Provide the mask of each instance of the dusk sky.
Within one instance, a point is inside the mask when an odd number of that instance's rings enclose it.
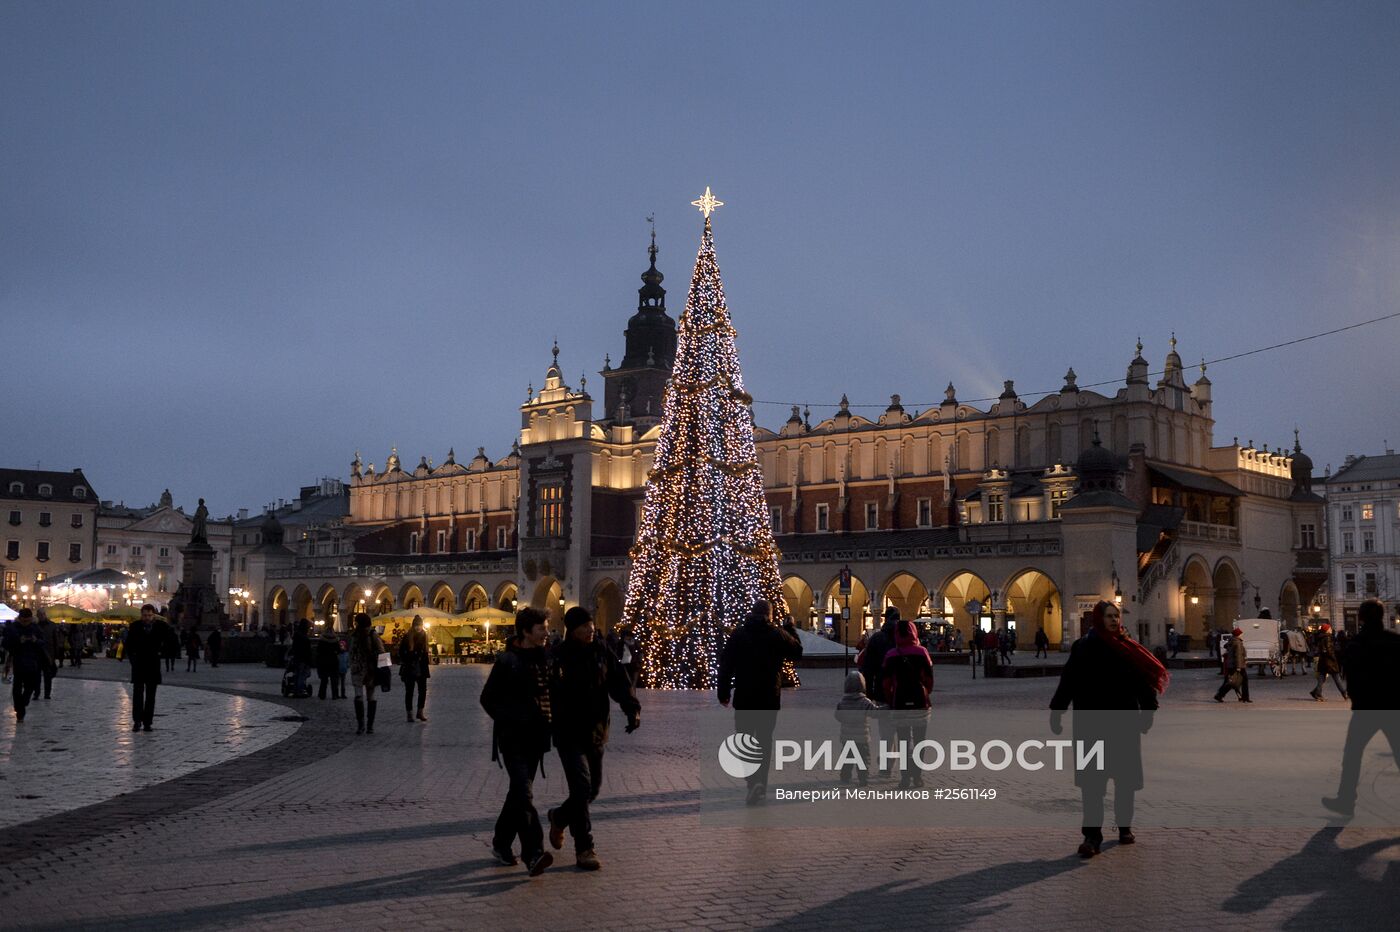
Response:
[[[216,515],[261,506],[323,476],[346,477],[355,450],[381,468],[392,444],[410,468],[422,456],[505,456],[517,434],[527,383],[540,384],[554,336],[570,384],[586,371],[600,410],[604,353],[620,358],[653,214],[673,317],[682,309],[702,223],[691,202],[708,184],[726,205],[715,214],[716,246],[750,391],[762,425],[779,428],[791,403],[811,403],[815,422],[846,392],[854,405],[928,407],[953,380],[962,399],[1057,390],[1071,365],[1082,384],[1123,377],[1139,333],[1155,372],[1174,330],[1188,365],[1400,310],[1400,3],[576,3],[8,3],[0,7],[0,320],[6,381],[4,465],[84,470],[102,498],[146,505],[167,486],[187,509],[203,495]],[[1295,423],[1318,466],[1400,445],[1400,318],[1213,368],[1217,443],[1291,444]]]

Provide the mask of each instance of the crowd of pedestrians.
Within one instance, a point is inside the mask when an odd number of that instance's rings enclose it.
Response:
[[[501,865],[524,864],[531,877],[545,871],[571,835],[578,869],[599,870],[590,808],[600,793],[612,706],[620,708],[630,735],[641,723],[636,686],[642,650],[632,630],[618,627],[603,638],[585,608],[565,612],[563,637],[551,636],[542,612],[523,608],[481,691],[480,703],[492,721],[492,757],[505,771],[509,787],[493,831],[492,852]],[[1077,771],[1083,806],[1081,857],[1092,858],[1101,852],[1108,782],[1114,782],[1114,812],[1120,844],[1135,844],[1132,826],[1135,795],[1143,786],[1141,742],[1170,678],[1160,658],[1125,634],[1118,605],[1100,601],[1091,612],[1089,632],[1073,643],[1052,700],[1050,730],[1060,735],[1063,711],[1076,710],[1075,739],[1104,740],[1108,755],[1103,771]],[[1322,803],[1336,813],[1353,813],[1363,752],[1377,732],[1385,734],[1400,765],[1400,636],[1385,629],[1384,607],[1374,599],[1360,606],[1360,633],[1340,648],[1328,625],[1321,625],[1309,639],[1317,683],[1310,695],[1321,702],[1328,677],[1352,707],[1337,794]],[[913,747],[926,738],[932,709],[933,663],[915,624],[890,607],[859,653],[835,709],[842,742],[856,742],[862,761],[871,761],[870,718],[877,719],[881,740]],[[309,623],[299,622],[288,635],[292,665],[320,677],[320,698],[342,699],[352,689],[358,734],[374,734],[379,693],[389,691],[394,665],[403,686],[406,722],[423,722],[432,665],[428,630],[418,616],[398,643],[387,648],[368,614],[356,614],[348,641],[328,627],[312,641]],[[746,780],[746,802],[753,806],[765,802],[785,668],[803,656],[802,644],[790,617],[775,625],[770,604],[760,599],[724,644],[719,658],[717,700],[734,711],[735,731],[756,737],[763,751],[758,768]],[[191,674],[201,656],[216,666],[222,636],[215,630],[202,640],[197,628],[180,629],[149,604],[127,630],[119,655],[130,666],[132,731],[152,731],[157,694],[173,655],[183,646]],[[51,697],[57,659],[66,647],[81,663],[81,649],[40,611],[25,608],[0,633],[0,647],[17,722],[24,722],[33,702]],[[1250,703],[1246,640],[1238,626],[1218,646],[1223,682],[1213,698],[1219,703],[1231,689]],[[540,818],[532,792],[551,749],[557,754],[568,794]],[[973,648],[990,654],[1009,651],[1007,632],[988,632]],[[906,760],[899,774],[901,789],[921,786],[924,774]],[[867,784],[871,773],[850,765],[840,772],[840,782]],[[1132,728],[1111,726],[1122,717],[1094,718],[1096,712],[1135,712]],[[1049,651],[1043,628],[1034,636],[1038,654]]]

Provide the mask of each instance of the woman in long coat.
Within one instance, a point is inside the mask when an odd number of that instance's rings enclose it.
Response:
[[[355,627],[351,637],[350,658],[350,672],[357,723],[357,734],[372,733],[377,706],[376,693],[378,686],[378,657],[385,650],[382,641],[373,628],[370,616],[364,613],[359,613],[354,616]]]
[[[1341,670],[1330,625],[1325,623],[1320,628],[1316,637],[1316,667],[1317,683],[1310,695],[1317,701],[1324,702],[1323,689],[1329,676],[1331,676],[1344,701],[1349,697],[1340,679]]]
[[[1110,777],[1115,785],[1114,805],[1120,844],[1132,844],[1136,841],[1131,829],[1135,792],[1144,786],[1140,736],[1150,728],[1153,711],[1159,707],[1157,697],[1170,681],[1166,669],[1146,648],[1126,636],[1117,604],[1100,600],[1093,609],[1091,632],[1074,643],[1051,703],[1051,731],[1061,733],[1061,713],[1073,706],[1075,742],[1104,741],[1104,769],[1076,770],[1076,785],[1081,788],[1084,814],[1082,831],[1084,839],[1078,850],[1082,858],[1097,856],[1103,839],[1104,799]]]
[[[429,640],[421,616],[415,615],[409,632],[401,639],[398,647],[401,678],[405,687],[405,699],[406,721],[414,722],[413,699],[415,684],[417,688],[417,720],[427,722],[424,712],[426,697],[427,680],[430,676]]]

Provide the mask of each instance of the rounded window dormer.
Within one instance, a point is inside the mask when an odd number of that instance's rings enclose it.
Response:
[[[24,488],[23,483],[16,481],[9,484],[9,494],[21,495],[24,494]]]
[[[53,493],[53,487],[49,484],[40,484],[38,487],[38,494],[42,497],[51,497]]]
[[[78,486],[73,489],[72,493],[74,498],[77,499],[82,500],[86,498],[87,490],[83,486]]]

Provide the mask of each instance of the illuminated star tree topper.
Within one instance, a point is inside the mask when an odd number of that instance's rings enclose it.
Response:
[[[636,626],[642,643],[642,682],[650,687],[707,689],[715,687],[719,652],[726,637],[760,597],[780,606],[779,554],[769,525],[767,504],[753,434],[752,399],[744,389],[735,337],[715,256],[710,216],[721,203],[709,189],[694,203],[706,218],[684,313],[679,320],[674,368],[663,401],[663,415],[630,569],[623,620]]]

